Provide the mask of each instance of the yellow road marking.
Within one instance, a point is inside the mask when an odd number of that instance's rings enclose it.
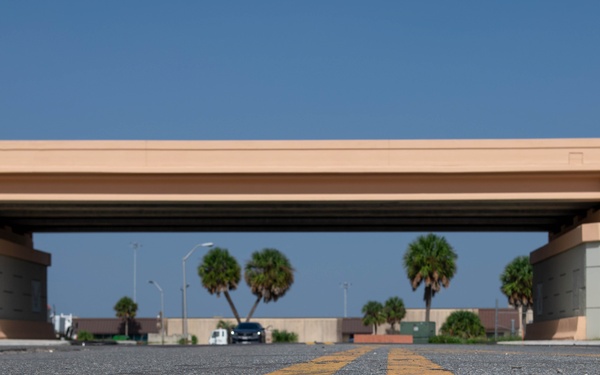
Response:
[[[308,375],[312,374],[325,375],[331,375],[359,357],[377,348],[376,347],[370,346],[357,348],[320,357],[308,362],[296,364],[280,370],[273,372],[267,375]]]
[[[390,349],[388,356],[388,370],[387,375],[408,375],[417,374],[421,375],[430,374],[440,375],[445,374],[452,374],[452,372],[444,370],[441,367],[425,358],[410,351],[405,349]]]

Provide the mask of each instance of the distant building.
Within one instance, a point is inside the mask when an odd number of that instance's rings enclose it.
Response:
[[[115,336],[125,334],[125,328],[124,321],[119,318],[74,318],[75,333],[84,330],[93,334],[96,339],[109,339]],[[135,318],[130,321],[128,329],[129,337],[134,340],[139,341],[148,341],[148,334],[159,333],[159,326],[156,318]]]

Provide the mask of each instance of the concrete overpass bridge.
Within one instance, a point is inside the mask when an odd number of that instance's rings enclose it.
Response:
[[[531,337],[600,337],[600,299],[597,292],[600,278],[600,139],[534,139],[528,140],[242,141],[0,141],[0,281],[5,289],[0,296],[0,337],[43,336],[49,333],[45,319],[46,293],[46,269],[50,264],[50,255],[34,248],[33,235],[40,232],[193,231],[276,231],[287,232],[310,231],[525,231],[548,232],[549,244],[533,252],[535,306]]]

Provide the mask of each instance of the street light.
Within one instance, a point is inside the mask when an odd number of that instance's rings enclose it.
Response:
[[[188,338],[187,315],[187,301],[186,297],[187,293],[186,286],[187,285],[186,278],[186,269],[185,264],[186,260],[190,257],[195,250],[200,247],[207,247],[209,248],[213,246],[213,242],[209,242],[205,243],[199,244],[193,248],[189,251],[187,255],[183,257],[182,261],[183,275],[183,284],[182,288],[183,292],[183,323],[182,321],[183,329],[183,336],[187,343]]]
[[[182,293],[182,313],[181,311],[182,315],[182,326],[183,324],[184,311],[183,300],[183,288],[180,288],[180,289]],[[186,290],[189,286],[189,284],[186,284]]]
[[[344,290],[344,318],[348,317],[347,316],[347,295],[348,289],[352,284],[348,282],[343,282],[341,285],[341,286]]]
[[[151,280],[149,280],[149,284],[153,284],[156,286],[160,293],[161,301],[161,313],[160,311],[161,319],[161,342],[163,346],[164,344],[164,316],[164,294],[162,289],[157,282],[155,282]]]
[[[134,255],[133,270],[133,301],[137,303],[136,296],[136,271],[137,265],[136,267],[137,261],[137,250],[142,247],[142,245],[136,242],[132,242],[131,244],[130,242],[130,246],[133,250]]]

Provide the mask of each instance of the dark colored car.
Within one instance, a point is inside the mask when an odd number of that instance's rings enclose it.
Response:
[[[239,324],[232,330],[231,335],[231,339],[233,344],[238,343],[266,343],[265,330],[261,324],[252,322],[245,322]]]

